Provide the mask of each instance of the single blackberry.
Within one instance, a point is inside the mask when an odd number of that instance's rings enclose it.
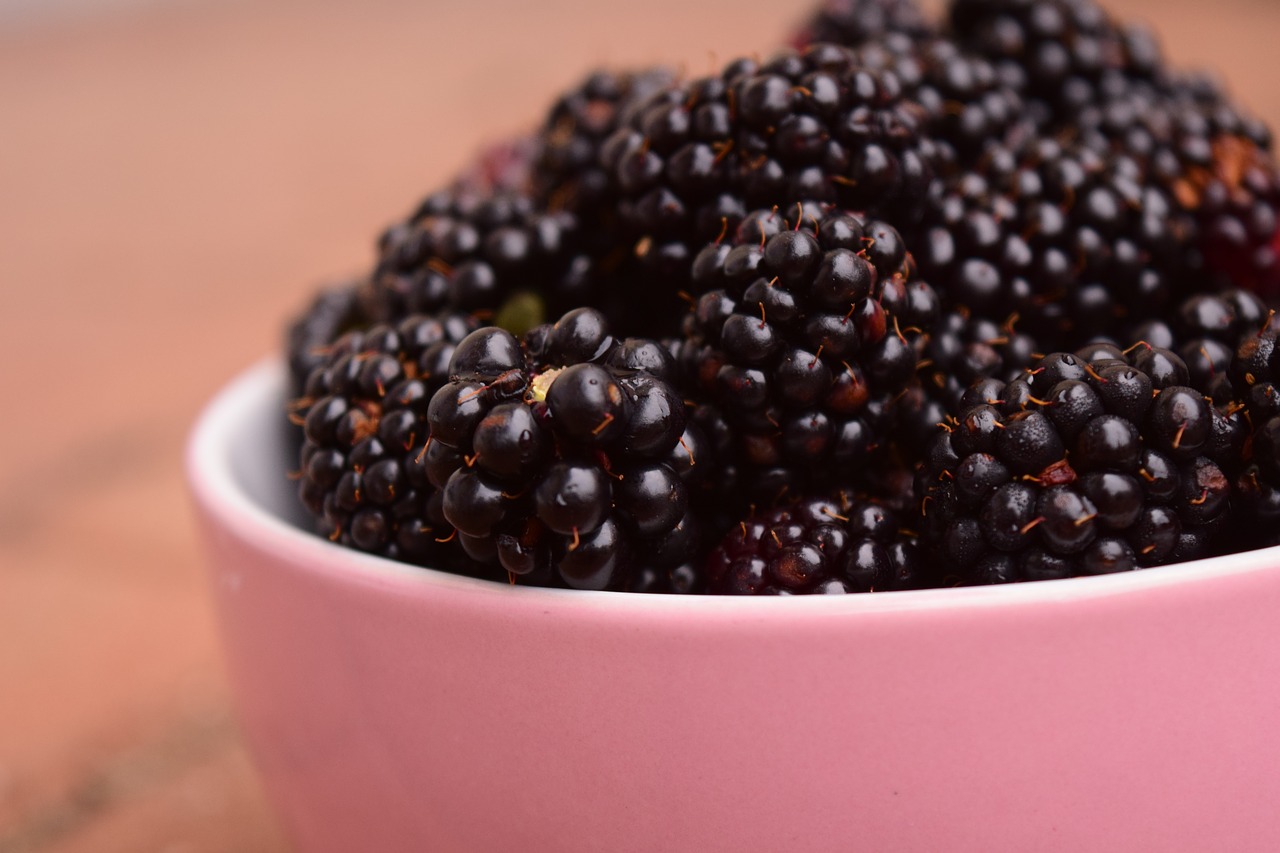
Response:
[[[724,441],[716,457],[734,476],[717,478],[741,507],[744,500],[770,501],[786,490],[812,491],[813,484],[848,478],[873,457],[890,427],[893,403],[914,377],[920,350],[940,312],[937,296],[927,283],[914,278],[906,247],[897,231],[885,223],[830,211],[815,229],[790,223],[780,212],[762,211],[750,215],[734,239],[706,245],[693,264],[693,288],[702,294],[686,318],[686,339],[680,356],[697,399],[712,402],[724,428],[707,430]]]
[[[1233,356],[1229,374],[1232,387],[1242,406],[1249,425],[1243,465],[1236,476],[1234,496],[1238,505],[1232,535],[1241,548],[1264,547],[1280,544],[1280,475],[1280,353],[1277,346],[1278,330],[1274,324],[1250,334],[1243,335]]]
[[[1229,516],[1230,474],[1239,464],[1239,447],[1219,439],[1218,424],[1223,415],[1200,392],[1152,374],[1152,349],[1126,360],[1103,348],[1094,362],[1066,353],[1052,353],[1004,388],[996,402],[972,404],[936,438],[920,475],[921,527],[926,541],[940,550],[956,583],[995,583],[1104,573],[1158,565],[1209,553],[1218,547],[1216,538]],[[1170,364],[1178,356],[1162,351]]]
[[[380,237],[378,263],[361,291],[363,313],[379,322],[391,322],[408,315],[445,309],[494,312],[515,295],[529,292],[552,309],[586,302],[600,291],[595,259],[581,250],[586,239],[582,225],[572,213],[544,211],[525,192],[474,193],[455,189],[438,192],[427,197],[407,220],[390,228]]]
[[[672,72],[660,68],[633,72],[594,71],[578,85],[560,96],[550,110],[536,138],[536,149],[531,176],[533,196],[539,204],[551,210],[569,210],[578,214],[601,215],[610,213],[615,198],[609,176],[600,163],[600,149],[632,107],[674,81]]]
[[[662,572],[670,586],[682,587],[679,569],[688,563],[699,542],[699,527],[689,508],[688,487],[696,461],[688,448],[701,442],[688,434],[683,399],[674,386],[675,365],[666,348],[650,340],[613,338],[600,311],[577,308],[552,325],[532,329],[521,341],[500,328],[480,329],[456,348],[448,369],[451,380],[436,392],[429,405],[430,440],[423,456],[428,479],[443,490],[442,510],[466,553],[476,561],[501,565],[514,581],[595,589],[624,589],[648,572],[645,588],[660,586]]]
[[[1244,290],[1235,289],[1217,293],[1200,293],[1183,300],[1167,319],[1148,320],[1131,328],[1124,339],[1132,345],[1175,350],[1186,367],[1188,384],[1224,405],[1245,398],[1246,389],[1235,389],[1231,380],[1232,364],[1238,349],[1247,340],[1275,328],[1274,315],[1256,294]]]
[[[956,40],[964,48],[992,60],[1005,84],[1028,97],[1028,107],[1039,125],[1054,128],[1073,125],[1078,114],[1101,99],[1106,90],[1118,81],[1151,80],[1163,71],[1159,46],[1150,32],[1138,26],[1122,24],[1109,18],[1100,6],[1090,0],[953,0],[948,11],[948,22]]]
[[[928,190],[937,145],[923,133],[921,107],[902,98],[900,82],[890,73],[864,69],[850,50],[832,45],[813,45],[802,51],[786,51],[763,63],[744,58],[729,64],[721,74],[671,85],[638,106],[602,148],[602,162],[617,183],[622,224],[642,262],[675,284],[667,294],[654,289],[649,296],[673,308],[679,285],[687,280],[694,254],[725,229],[733,230],[750,210],[776,207],[790,215],[801,205],[808,216],[818,216],[826,205],[865,211],[872,217],[913,210],[918,196]]]
[[[527,190],[533,177],[539,150],[539,142],[537,137],[520,137],[486,146],[469,166],[455,180],[449,189],[459,194],[481,195],[503,193],[519,193]]]
[[[869,70],[892,74],[901,86],[902,96],[921,107],[923,132],[935,142],[932,165],[936,174],[972,170],[987,144],[1033,134],[1036,124],[1030,119],[1019,91],[1003,83],[995,67],[987,59],[966,51],[950,38],[905,27],[868,40],[858,38],[856,29],[813,41],[830,41],[853,49],[857,64]],[[855,12],[865,5],[877,5],[878,0],[855,0],[851,9]],[[820,12],[813,25],[825,30]]]
[[[915,40],[922,40],[935,34],[936,29],[915,0],[825,0],[793,39],[795,46],[802,48],[810,44],[826,42],[852,47],[881,42],[892,34],[899,34]]]
[[[705,560],[710,592],[718,594],[756,595],[765,594],[827,594],[919,588],[928,584],[931,561],[926,559],[913,531],[903,528],[895,511],[865,497],[840,492],[830,499],[799,499],[765,512],[754,512],[732,528]]]
[[[325,361],[329,349],[342,334],[367,324],[359,303],[357,282],[321,290],[310,303],[286,328],[285,345],[289,376],[290,397],[297,397],[301,395],[308,376]]]
[[[448,380],[447,368],[455,346],[478,326],[468,315],[442,314],[437,317],[414,315],[395,325],[378,325],[346,333],[333,343],[307,378],[302,397],[292,405],[294,421],[302,426],[305,436],[300,455],[298,494],[303,505],[315,520],[318,531],[335,542],[402,561],[447,568],[453,565],[437,540],[447,535],[438,491],[427,479],[422,452],[429,433],[426,416],[432,394]]]
[[[1117,153],[1141,164],[1148,182],[1160,186],[1194,220],[1197,254],[1186,259],[1188,270],[1203,267],[1219,287],[1245,287],[1270,296],[1280,294],[1280,172],[1271,149],[1271,135],[1263,124],[1245,113],[1205,76],[1178,74],[1165,67],[1156,40],[1146,30],[1112,21],[1092,0],[955,0],[951,8],[950,23],[961,46],[993,60],[1009,87],[1026,98],[1033,120],[1046,132],[1096,144],[1099,139]]]
[[[918,364],[918,380],[899,403],[899,420],[903,431],[895,437],[915,454],[931,440],[940,422],[958,416],[968,402],[987,402],[995,399],[1006,383],[1016,378],[1040,356],[1038,341],[1016,329],[1016,315],[1001,323],[970,315],[962,309],[947,312],[936,325],[923,350],[923,358]]]
[[[940,194],[925,201],[925,222],[910,238],[921,271],[949,303],[966,308],[973,316],[998,321],[1016,314],[1019,329],[1033,336],[1046,349],[1075,347],[1100,334],[1115,334],[1136,318],[1151,316],[1194,287],[1185,260],[1194,240],[1194,223],[1180,213],[1175,202],[1131,161],[1087,145],[1039,139],[989,147],[980,171],[947,179]]]
[[[1098,106],[1097,112],[1082,116],[1081,134],[1097,133],[1114,147],[1140,159],[1198,225],[1198,246],[1206,275],[1218,287],[1244,287],[1273,298],[1280,294],[1280,171],[1273,152],[1270,132],[1263,124],[1245,114],[1212,85],[1195,78],[1183,78],[1160,85],[1131,86],[1114,94]]]

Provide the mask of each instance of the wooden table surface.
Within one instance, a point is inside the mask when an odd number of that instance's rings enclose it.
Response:
[[[476,146],[529,128],[554,94],[595,64],[682,63],[695,74],[740,53],[769,52],[806,6],[754,0],[607,2],[480,0],[466,4],[376,0],[356,4],[297,0],[172,0],[91,10],[57,20],[11,23],[0,29],[0,395],[5,407],[0,456],[0,853],[275,851],[288,847],[257,782],[230,709],[180,465],[184,437],[202,403],[239,370],[277,348],[281,324],[315,286],[366,265],[376,232],[463,165]],[[1154,23],[1177,63],[1218,68],[1242,100],[1274,125],[1280,118],[1274,43],[1280,28],[1280,4],[1265,0],[1114,0],[1117,14]]]

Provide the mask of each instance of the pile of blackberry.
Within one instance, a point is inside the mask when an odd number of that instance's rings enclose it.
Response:
[[[774,595],[860,593],[1064,578],[1136,570],[1280,543],[1280,321],[1280,176],[1269,130],[1202,75],[1169,67],[1150,32],[1114,19],[1092,0],[954,0],[936,21],[910,0],[826,0],[773,57],[738,59],[699,79],[647,68],[595,71],[555,100],[535,132],[484,152],[472,167],[383,232],[369,270],[315,298],[286,331],[299,498],[321,536],[384,557],[507,583],[630,592]]]

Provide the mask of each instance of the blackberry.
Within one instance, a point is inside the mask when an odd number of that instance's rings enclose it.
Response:
[[[669,86],[639,105],[606,143],[600,156],[618,186],[620,219],[638,257],[653,271],[675,283],[668,293],[652,292],[650,298],[674,300],[679,284],[687,281],[694,254],[723,231],[734,229],[751,209],[778,207],[789,215],[802,205],[806,216],[818,216],[825,206],[835,205],[880,217],[910,210],[929,185],[937,152],[934,142],[922,132],[922,108],[902,97],[900,83],[892,73],[864,69],[850,50],[832,45],[813,45],[801,51],[786,51],[763,63],[744,58],[731,63],[719,74]]]
[[[1193,288],[1186,261],[1195,225],[1179,213],[1176,203],[1131,161],[1084,144],[1039,139],[989,147],[980,171],[948,179],[937,196],[926,201],[924,223],[910,238],[920,270],[949,302],[969,310],[974,316],[997,321],[1017,314],[1020,329],[1032,335],[1045,349],[1073,348],[1100,334],[1115,334],[1135,318],[1151,316]]]
[[[892,418],[892,405],[914,376],[920,349],[939,316],[938,298],[928,284],[914,278],[905,244],[895,229],[885,223],[830,211],[816,228],[801,228],[773,210],[751,213],[734,239],[706,245],[693,264],[693,287],[702,294],[687,317],[681,359],[697,398],[713,402],[724,427],[708,430],[724,439],[716,458],[736,475],[719,479],[735,500],[772,500],[783,490],[809,490],[821,481],[848,476],[871,459],[885,437]]]
[[[1157,41],[1145,28],[1114,22],[1093,0],[952,0],[947,21],[961,46],[993,61],[1004,83],[1030,98],[1029,108],[1040,125],[1053,128],[1073,125],[1078,114],[1101,99],[1106,90],[1118,81],[1147,80],[1158,76],[1163,66]]]
[[[609,214],[614,201],[610,177],[600,164],[600,149],[632,107],[673,81],[674,74],[661,68],[632,72],[595,71],[556,100],[536,138],[536,149],[531,176],[533,197],[543,206],[552,210],[566,209],[576,213]]]
[[[1233,387],[1230,373],[1238,348],[1250,338],[1266,333],[1275,327],[1274,316],[1258,296],[1248,291],[1234,289],[1218,293],[1195,294],[1181,302],[1167,319],[1148,320],[1131,328],[1125,339],[1135,344],[1176,351],[1185,366],[1188,384],[1222,404],[1244,399],[1248,389]]]
[[[450,380],[434,394],[427,411],[431,437],[423,459],[429,480],[443,491],[442,511],[471,559],[500,566],[517,582],[599,589],[625,589],[638,575],[656,576],[673,571],[687,564],[699,541],[699,527],[689,508],[688,480],[693,477],[687,430],[683,399],[674,386],[675,365],[666,348],[652,341],[613,338],[600,311],[577,308],[552,325],[533,328],[521,341],[500,328],[479,329],[459,344],[448,367]]]
[[[1280,387],[1280,355],[1277,351],[1277,328],[1272,325],[1242,337],[1232,359],[1230,374],[1231,384],[1241,402],[1250,426],[1244,454],[1244,464],[1235,479],[1235,495],[1239,508],[1233,533],[1243,547],[1264,547],[1280,544],[1276,521],[1280,521]]]
[[[971,315],[962,309],[947,312],[936,325],[923,350],[923,358],[918,364],[918,379],[899,403],[899,421],[903,429],[897,439],[915,454],[929,442],[940,422],[957,415],[967,404],[995,400],[1006,383],[1018,377],[1038,356],[1039,344],[1034,338],[1016,329],[1016,316],[999,323]]]
[[[1099,106],[1098,117],[1085,116],[1084,132],[1097,132],[1118,149],[1134,152],[1197,224],[1200,259],[1210,280],[1218,287],[1241,286],[1273,298],[1280,294],[1280,176],[1272,148],[1270,132],[1261,123],[1243,113],[1211,85],[1193,78],[1175,80],[1160,87],[1148,86],[1121,91]]]
[[[456,193],[469,193],[477,195],[525,191],[529,186],[536,168],[535,162],[539,149],[537,137],[520,137],[486,146],[450,187]]]
[[[1229,513],[1230,473],[1239,465],[1238,447],[1217,440],[1217,422],[1223,415],[1199,392],[1185,386],[1162,383],[1141,368],[1142,358],[1104,357],[1091,361],[1066,353],[1052,353],[1007,386],[995,402],[971,405],[936,438],[920,475],[921,523],[924,539],[943,553],[954,581],[962,583],[993,583],[1104,573],[1158,565],[1212,552]]]
[[[595,258],[581,250],[586,236],[579,220],[569,212],[549,212],[538,207],[530,196],[522,192],[475,193],[454,188],[429,195],[406,221],[387,229],[380,238],[378,263],[362,289],[361,300],[364,313],[378,322],[391,322],[408,315],[445,309],[493,312],[517,294],[531,293],[553,309],[578,304],[595,294],[598,282]]]
[[[329,347],[343,334],[368,323],[360,307],[357,283],[349,283],[320,291],[304,310],[286,328],[285,345],[289,376],[289,392],[292,397],[301,396],[308,376],[325,361]]]
[[[1026,98],[1035,123],[1048,132],[1095,144],[1100,141],[1112,150],[1141,164],[1148,181],[1157,185],[1194,220],[1196,255],[1186,258],[1189,269],[1205,268],[1220,287],[1241,286],[1272,296],[1280,294],[1280,176],[1271,147],[1271,135],[1262,123],[1244,113],[1214,84],[1202,75],[1177,74],[1164,66],[1156,40],[1146,30],[1112,21],[1090,0],[954,0],[950,22],[960,45],[994,61],[1007,85]]]
[[[800,48],[815,43],[827,42],[853,47],[880,42],[892,34],[899,34],[914,40],[921,40],[935,34],[936,29],[915,0],[825,0],[792,41]]]
[[[434,392],[448,380],[447,367],[455,346],[478,326],[468,315],[444,314],[437,317],[412,315],[395,325],[377,325],[346,333],[333,343],[307,378],[303,397],[293,403],[293,420],[302,426],[305,436],[300,455],[298,494],[303,505],[315,520],[318,532],[345,545],[407,562],[443,567],[453,565],[437,540],[447,534],[438,490],[428,481],[422,459],[428,435],[427,406]]]
[[[912,531],[903,528],[895,512],[864,496],[839,493],[832,498],[799,499],[765,512],[754,512],[736,525],[720,542],[705,561],[710,592],[718,594],[829,594],[918,588],[927,584],[930,564]]]

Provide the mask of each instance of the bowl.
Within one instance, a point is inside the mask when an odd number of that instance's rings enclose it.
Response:
[[[997,587],[764,599],[579,592],[508,586],[403,565],[338,547],[303,530],[296,515],[283,420],[284,367],[272,359],[237,378],[202,414],[188,446],[187,470],[201,526],[237,709],[269,795],[300,850],[309,851],[1126,851],[1275,851],[1280,845],[1280,548],[1131,573]]]

